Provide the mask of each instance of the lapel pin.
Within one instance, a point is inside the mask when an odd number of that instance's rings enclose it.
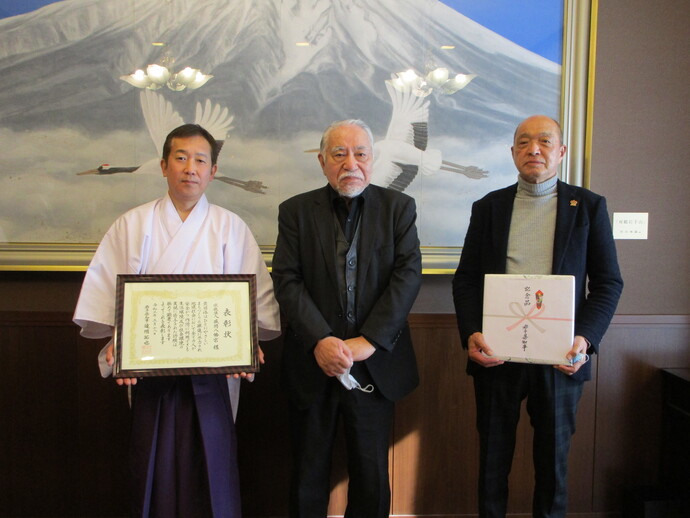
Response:
[[[578,201],[573,199],[574,200],[570,200],[570,206],[572,207],[576,207],[578,205]]]

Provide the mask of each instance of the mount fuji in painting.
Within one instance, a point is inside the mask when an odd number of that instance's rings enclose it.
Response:
[[[193,122],[196,104],[207,101],[228,108],[234,119],[220,157],[219,173],[245,182],[259,181],[268,187],[263,194],[214,181],[208,192],[210,200],[241,215],[263,245],[275,243],[277,204],[293,194],[321,186],[325,182],[312,149],[318,146],[321,132],[334,119],[361,118],[371,125],[376,141],[386,136],[394,107],[385,83],[393,73],[412,68],[423,73],[440,65],[455,73],[478,75],[467,87],[449,96],[435,92],[428,96],[428,145],[443,152],[443,159],[489,172],[481,180],[441,170],[427,176],[418,175],[405,191],[417,199],[421,245],[461,246],[472,202],[488,191],[512,183],[516,175],[509,151],[515,124],[533,112],[557,116],[560,99],[560,66],[520,47],[435,0],[130,0],[61,0],[29,13],[0,20],[0,138],[13,146],[0,160],[0,175],[6,186],[0,193],[0,226],[8,242],[98,242],[112,221],[124,210],[164,194],[165,184],[160,175],[131,173],[81,176],[76,173],[106,164],[128,168],[156,159],[156,147],[151,140],[140,106],[140,91],[119,79],[138,68],[165,60],[176,71],[190,65],[215,76],[197,91],[158,90],[186,122]],[[152,47],[151,42],[165,42],[165,47]]]

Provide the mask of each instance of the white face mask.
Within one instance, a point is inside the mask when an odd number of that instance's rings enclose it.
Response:
[[[367,385],[366,387],[362,388],[358,381],[350,374],[350,368],[346,372],[338,376],[339,380],[344,387],[349,390],[357,389],[363,392],[369,393],[373,392],[374,388],[372,384]]]

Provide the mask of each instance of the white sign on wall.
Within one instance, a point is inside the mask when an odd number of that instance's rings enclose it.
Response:
[[[614,239],[641,239],[646,240],[648,237],[648,213],[613,213],[613,233]]]

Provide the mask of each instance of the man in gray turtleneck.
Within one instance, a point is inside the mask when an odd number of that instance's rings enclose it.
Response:
[[[559,124],[549,117],[538,115],[527,118],[517,126],[511,151],[519,173],[517,184],[490,193],[474,204],[460,262],[453,281],[453,295],[462,343],[468,351],[467,372],[473,376],[477,409],[477,426],[480,437],[479,510],[480,517],[505,517],[508,494],[508,479],[515,446],[515,436],[522,400],[527,399],[527,408],[534,431],[535,486],[533,500],[533,517],[565,517],[567,504],[567,460],[578,404],[585,381],[591,378],[591,364],[586,362],[555,366],[504,362],[492,357],[491,344],[487,344],[482,333],[483,277],[488,273],[573,275],[575,279],[575,335],[566,359],[573,359],[579,354],[595,353],[615,311],[623,287],[605,199],[585,189],[568,185],[557,178],[558,168],[566,152]]]

